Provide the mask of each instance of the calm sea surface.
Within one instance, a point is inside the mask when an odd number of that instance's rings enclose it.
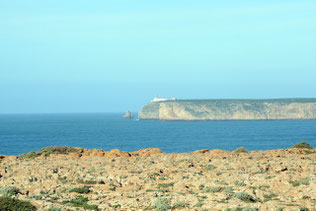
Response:
[[[291,120],[269,121],[171,121],[173,122],[150,120],[126,120],[121,118],[122,114],[33,114],[31,115],[0,115],[0,154],[9,155],[15,155],[31,151],[35,151],[47,146],[73,146],[87,148],[99,148],[109,150],[116,148],[125,151],[133,151],[144,148],[153,147],[157,147],[161,149],[165,152],[189,152],[201,149],[216,149],[233,150],[242,146],[249,150],[264,150],[282,148],[288,148],[297,142],[306,141],[316,147],[316,120]]]

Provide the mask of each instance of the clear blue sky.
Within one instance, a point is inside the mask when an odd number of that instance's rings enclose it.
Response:
[[[77,0],[30,0],[10,1],[0,0],[0,113],[100,112],[109,112],[130,110],[137,111],[157,94],[163,97],[194,98],[261,98],[294,97],[316,97],[316,0],[264,0],[260,1],[244,0],[237,1],[163,0],[158,1],[140,0],[99,0],[95,1]]]

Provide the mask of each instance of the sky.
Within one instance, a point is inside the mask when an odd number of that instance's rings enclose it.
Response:
[[[66,0],[28,0],[12,1],[0,0],[0,113],[51,113],[112,112],[137,111],[157,94],[161,97],[174,97],[182,99],[261,98],[316,97],[316,0],[242,0],[238,1],[166,0],[155,1],[141,0]]]

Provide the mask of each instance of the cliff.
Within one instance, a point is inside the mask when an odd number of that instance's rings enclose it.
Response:
[[[142,108],[138,114],[138,118],[141,119],[159,119],[160,102],[151,102]]]
[[[139,119],[179,120],[263,120],[294,119],[316,119],[316,98],[294,98],[290,99],[261,99],[255,100],[235,99],[203,100],[181,100],[158,102],[152,102],[144,106],[139,113]]]

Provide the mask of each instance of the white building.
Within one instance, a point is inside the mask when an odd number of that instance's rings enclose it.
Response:
[[[169,99],[167,98],[158,98],[156,93],[155,98],[150,102],[157,102],[166,101]]]

